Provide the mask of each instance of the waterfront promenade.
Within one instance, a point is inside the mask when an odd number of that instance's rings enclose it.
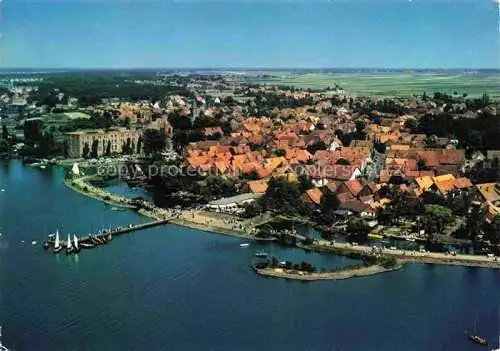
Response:
[[[378,248],[378,253],[385,255],[395,256],[400,263],[427,263],[432,264],[455,265],[475,267],[500,268],[500,261],[495,257],[491,257],[479,255],[471,255],[459,254],[453,255],[444,253],[432,252],[421,252],[408,250],[396,249]],[[311,245],[306,247],[314,250],[335,252],[342,254],[347,254],[352,253],[364,255],[369,255],[373,253],[374,248],[369,246],[359,245],[355,245],[348,243],[331,242],[326,240],[321,239],[316,241]]]

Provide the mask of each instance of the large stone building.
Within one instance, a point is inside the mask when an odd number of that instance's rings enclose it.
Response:
[[[135,154],[137,153],[137,145],[141,135],[140,131],[134,130],[123,129],[114,129],[107,131],[101,129],[97,130],[83,130],[74,132],[66,133],[66,137],[68,142],[68,156],[72,158],[78,158],[83,157],[84,150],[88,148],[88,156],[90,156],[92,151],[92,146],[96,140],[97,142],[97,156],[106,155],[109,143],[110,154],[119,154],[123,153],[123,149],[126,145],[130,145],[130,153]]]

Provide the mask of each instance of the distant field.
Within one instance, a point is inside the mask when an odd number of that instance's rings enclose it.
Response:
[[[261,78],[257,77],[249,77],[247,81],[258,83],[266,83],[288,85],[304,88],[324,88],[336,84],[343,88],[346,92],[361,95],[392,97],[397,96],[409,96],[425,92],[429,94],[437,91],[449,93],[458,92],[459,94],[466,93],[470,96],[479,96],[486,92],[492,97],[500,98],[500,73],[432,73],[428,72],[424,73],[397,72],[385,73],[324,73],[264,72],[272,77]]]

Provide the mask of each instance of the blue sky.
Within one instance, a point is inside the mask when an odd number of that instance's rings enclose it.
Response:
[[[4,0],[2,4],[0,67],[50,68],[71,67],[77,68],[224,67],[298,67],[302,68],[351,67],[423,68],[500,68],[499,48],[498,5],[490,0],[401,0],[379,1],[373,0],[329,1],[235,1],[103,0]]]

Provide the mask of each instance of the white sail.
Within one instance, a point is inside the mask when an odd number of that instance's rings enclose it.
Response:
[[[72,173],[75,175],[80,175],[80,173],[79,168],[77,163],[74,163],[72,169]]]
[[[58,230],[56,230],[56,234],[54,247],[57,248],[61,247],[60,246],[60,243],[59,234]]]
[[[72,244],[71,239],[69,234],[68,233],[67,247],[69,250],[72,246]]]
[[[78,240],[76,236],[76,235],[73,236],[74,242],[74,246],[77,250],[78,248]]]

